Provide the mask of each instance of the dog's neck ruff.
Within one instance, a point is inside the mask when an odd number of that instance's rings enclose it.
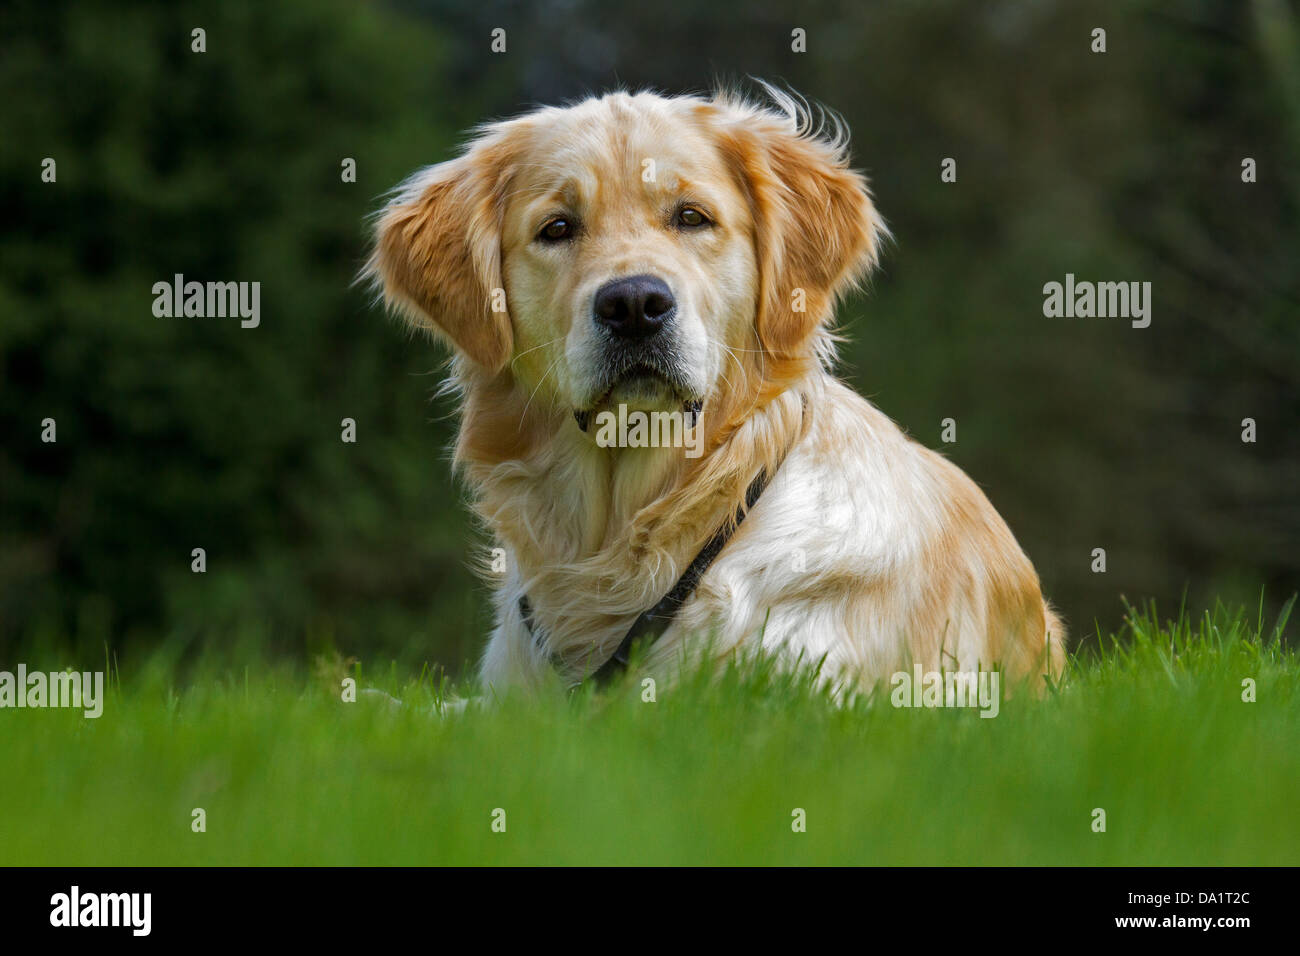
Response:
[[[764,469],[753,480],[746,491],[745,504],[737,509],[734,519],[719,528],[690,563],[671,590],[656,604],[638,616],[612,655],[593,673],[582,678],[575,687],[588,680],[600,686],[627,669],[633,647],[643,640],[648,645],[658,639],[671,624],[680,608],[693,593],[702,577],[728,543],[748,512],[756,503],[768,484],[768,475]],[[519,609],[525,626],[534,639],[538,639],[533,623],[531,604],[526,594],[519,598]]]

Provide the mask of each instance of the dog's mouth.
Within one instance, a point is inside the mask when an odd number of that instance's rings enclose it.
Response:
[[[573,408],[574,419],[582,431],[587,431],[593,416],[601,409],[619,405],[640,409],[680,410],[686,417],[687,426],[693,427],[702,407],[702,400],[694,396],[675,368],[665,369],[655,362],[635,361],[616,369],[611,369],[603,378],[598,395],[587,407]]]
[[[671,374],[662,370],[657,366],[646,362],[636,362],[615,375],[598,403],[608,400],[615,392],[648,393],[652,394],[666,389],[676,392],[677,384]]]

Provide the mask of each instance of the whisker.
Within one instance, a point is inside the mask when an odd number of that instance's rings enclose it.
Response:
[[[545,382],[547,377],[563,357],[562,352],[548,367],[541,377],[527,400],[519,422],[519,427],[522,428],[524,419],[533,399],[538,391]]]
[[[512,371],[516,362],[524,356],[532,352],[552,345],[562,340],[562,335],[551,340],[517,354],[511,359],[510,364]]]

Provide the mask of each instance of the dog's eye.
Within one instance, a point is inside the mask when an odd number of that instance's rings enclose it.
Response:
[[[676,224],[681,227],[686,228],[697,228],[706,225],[710,223],[709,219],[698,209],[692,206],[684,206],[678,212],[676,218]]]
[[[573,231],[573,225],[571,221],[563,218],[557,218],[548,222],[542,229],[538,235],[537,239],[548,242],[556,242],[571,238]]]

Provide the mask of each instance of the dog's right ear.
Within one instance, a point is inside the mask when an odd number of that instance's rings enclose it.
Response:
[[[462,157],[419,171],[397,190],[395,198],[378,215],[373,251],[362,274],[381,286],[386,303],[401,310],[414,325],[444,338],[472,362],[495,374],[504,367],[513,350],[513,337],[501,274],[501,232],[505,201],[520,132],[511,124],[498,124],[476,140]]]

